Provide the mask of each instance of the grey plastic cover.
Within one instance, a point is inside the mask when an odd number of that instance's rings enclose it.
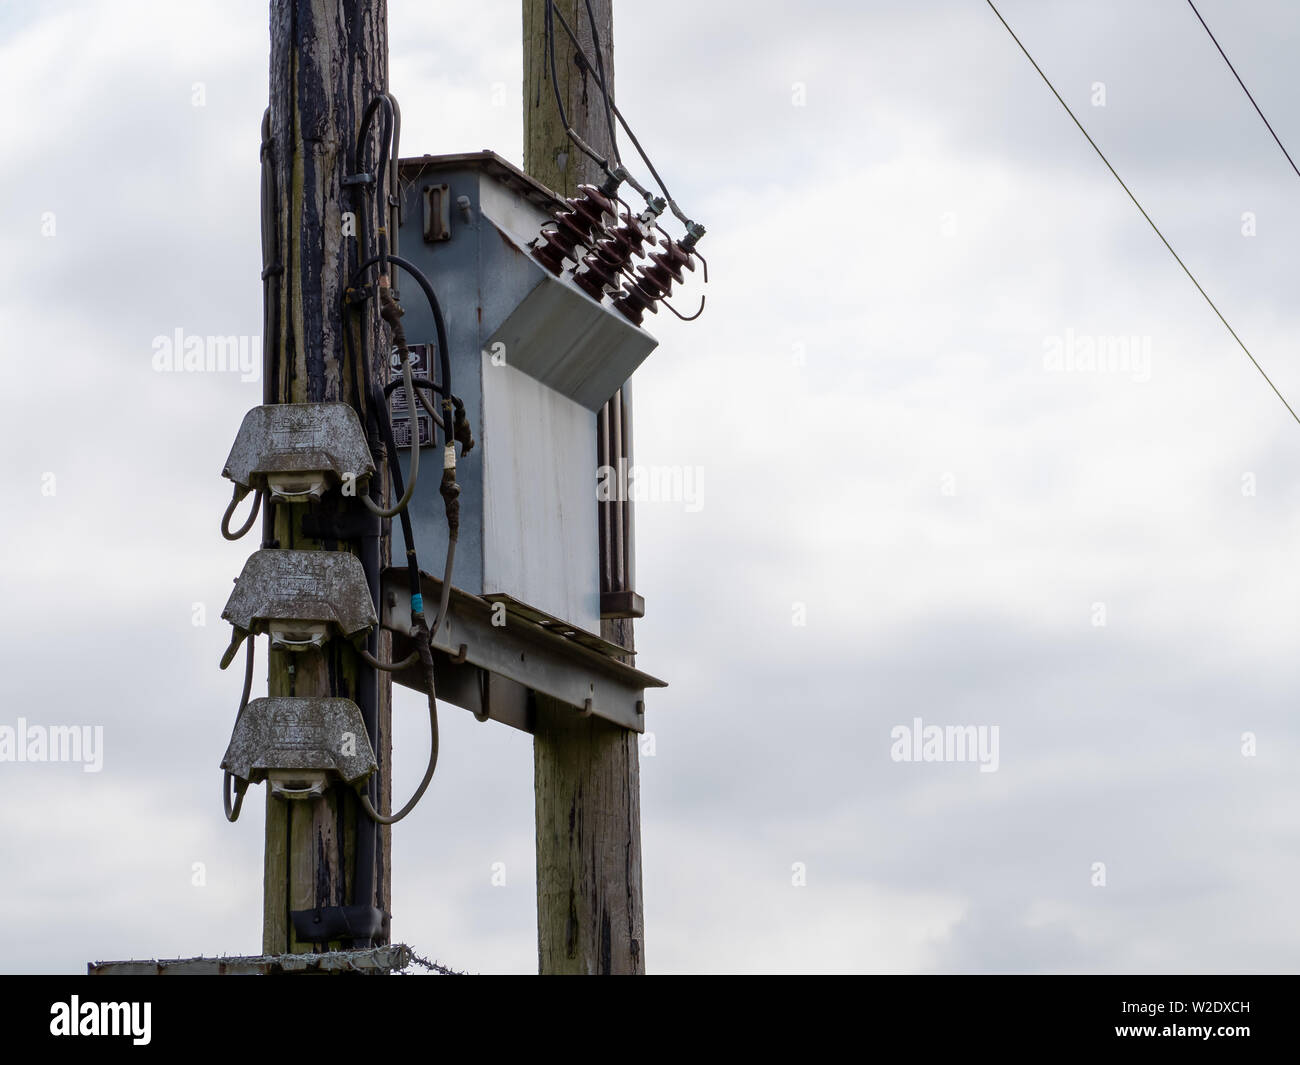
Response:
[[[265,488],[267,475],[319,471],[331,474],[337,483],[350,473],[360,486],[376,471],[358,416],[352,407],[344,403],[266,404],[253,408],[245,415],[222,474],[246,489]]]
[[[360,558],[345,552],[262,549],[250,556],[222,613],[222,618],[241,630],[252,633],[265,633],[267,621],[319,621],[334,624],[345,637],[352,638],[373,628],[378,622]]]
[[[359,708],[353,701],[343,698],[268,697],[256,699],[248,703],[236,724],[221,766],[236,777],[254,784],[265,779],[268,772],[278,770],[331,770],[350,785],[363,780],[376,769],[376,762]]]

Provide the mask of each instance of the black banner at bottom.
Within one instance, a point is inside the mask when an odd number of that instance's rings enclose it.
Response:
[[[583,985],[551,980],[527,986],[517,977],[513,993],[483,987],[481,981],[316,972],[268,977],[177,979],[119,976],[16,976],[0,979],[0,1016],[10,1048],[94,1054],[114,1046],[124,1052],[212,1050],[219,1054],[283,1053],[295,1047],[311,1055],[459,1046],[457,1053],[496,1053],[526,1039],[537,1054],[578,1054],[573,1037],[603,1056],[620,1044],[587,1042],[607,1029],[644,1052],[657,1044],[674,1056],[707,1054],[713,1045],[730,1053],[756,1041],[771,1055],[779,1044],[817,1054],[844,1044],[865,1052],[874,1045],[924,1051],[1046,1050],[1132,1047],[1138,1053],[1171,1051],[1180,1056],[1195,1047],[1236,1058],[1261,1050],[1289,1050],[1296,1043],[1296,978],[1263,976],[981,977],[878,976],[827,978],[704,976],[689,990],[669,980]]]

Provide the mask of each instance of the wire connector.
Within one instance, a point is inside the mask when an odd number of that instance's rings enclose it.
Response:
[[[463,401],[458,397],[453,397],[454,412],[453,425],[453,433],[454,439],[462,444],[461,457],[463,457],[473,450],[475,444],[470,423],[466,415]]]

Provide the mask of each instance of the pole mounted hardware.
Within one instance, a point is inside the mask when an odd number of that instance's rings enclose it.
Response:
[[[340,906],[324,906],[303,910],[291,910],[289,914],[296,936],[300,942],[309,942],[323,945],[333,940],[355,941],[372,939],[381,934],[385,924],[386,914],[377,907],[361,904]]]
[[[553,0],[546,0],[544,11],[545,36],[540,61],[549,67],[558,117],[571,142],[606,175],[602,185],[582,184],[548,225],[532,245],[534,256],[559,277],[567,260],[574,264],[569,275],[597,302],[608,296],[615,310],[639,327],[646,311],[656,313],[659,302],[684,321],[698,319],[706,304],[702,295],[698,310],[685,316],[668,301],[674,283],[683,284],[682,268],[694,271],[696,258],[703,266],[703,283],[708,284],[708,264],[695,248],[706,233],[705,227],[685,214],[672,197],[650,159],[614,103],[606,79],[601,46],[589,0],[586,5],[595,58],[588,56],[585,46]],[[557,20],[574,48],[573,60],[583,72],[583,99],[585,104],[588,74],[594,78],[603,102],[609,137],[609,155],[602,155],[570,124],[557,76]],[[664,195],[656,195],[639,182],[621,162],[615,126],[615,116]],[[656,221],[667,208],[685,227],[685,236],[674,239]],[[625,182],[644,200],[645,208],[637,215],[617,193]],[[647,254],[645,245],[664,247],[662,254]],[[579,125],[588,126],[575,114]]]
[[[361,496],[375,468],[360,420],[351,406],[340,402],[260,405],[246,413],[222,474],[235,483],[237,499],[252,491],[267,492],[273,502],[299,503],[319,500],[329,488],[341,485]]]
[[[269,697],[249,701],[236,723],[221,767],[237,779],[241,793],[248,785],[267,781],[272,795],[284,799],[312,799],[321,797],[334,778],[356,788],[378,768],[359,707],[345,698],[321,698]]]
[[[360,558],[344,552],[263,549],[254,553],[247,561],[221,616],[233,625],[232,640],[220,663],[226,669],[245,637],[266,632],[270,637],[272,650],[298,651],[323,645],[331,635],[340,635],[357,644],[378,622]]]

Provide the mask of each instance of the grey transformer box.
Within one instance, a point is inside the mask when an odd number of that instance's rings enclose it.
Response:
[[[657,345],[649,334],[578,287],[567,274],[557,277],[533,257],[529,247],[563,201],[493,152],[402,160],[399,254],[423,271],[437,291],[446,321],[454,391],[462,400],[479,448],[457,466],[462,516],[452,585],[474,595],[500,601],[534,622],[562,627],[598,647],[601,615],[600,536],[597,508],[597,413]],[[411,509],[419,558],[433,571],[445,555],[447,530],[436,478],[423,472],[440,466],[437,455],[426,451]],[[403,292],[405,336],[417,348],[416,376],[429,376],[438,363],[433,320],[410,279],[397,272],[393,281]],[[411,439],[409,399],[398,389],[391,404],[399,446]],[[419,440],[432,445],[431,420],[417,409]],[[402,465],[409,478],[409,457],[402,447]],[[390,380],[400,376],[396,364],[389,364]]]

